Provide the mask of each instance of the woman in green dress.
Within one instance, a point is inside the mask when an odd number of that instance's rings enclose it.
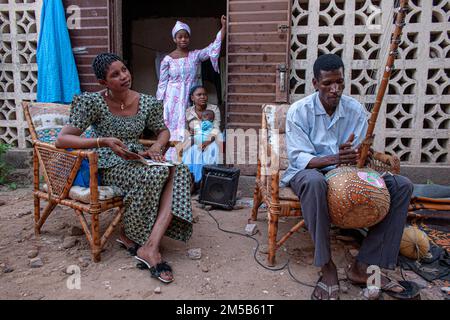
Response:
[[[152,276],[166,283],[173,281],[172,269],[162,258],[159,248],[163,234],[178,240],[187,241],[192,233],[192,211],[190,199],[190,174],[188,168],[182,164],[171,167],[165,166],[148,166],[137,161],[130,161],[136,159],[135,152],[156,161],[164,160],[163,153],[169,141],[170,134],[164,123],[163,116],[163,105],[153,97],[131,90],[131,74],[120,58],[112,53],[102,53],[94,59],[93,68],[99,83],[107,89],[97,93],[85,93],[73,99],[69,123],[62,130],[56,142],[57,148],[97,148],[99,156],[98,167],[101,175],[102,185],[111,185],[119,187],[124,193],[125,212],[123,221],[124,227],[119,239],[127,248],[138,247],[135,257],[149,268]],[[157,134],[157,141],[146,151],[138,139],[146,127]],[[84,138],[79,136],[90,126],[96,138]]]

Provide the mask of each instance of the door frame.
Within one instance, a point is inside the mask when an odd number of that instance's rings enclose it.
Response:
[[[122,14],[123,14],[122,10],[123,0],[109,0],[108,4],[109,8],[109,41],[110,51],[122,57],[123,55],[123,18]]]

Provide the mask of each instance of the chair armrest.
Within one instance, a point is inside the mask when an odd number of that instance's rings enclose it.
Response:
[[[76,149],[69,151],[65,149],[55,147],[53,144],[37,141],[36,141],[32,143],[34,144],[33,145],[40,148],[41,149],[45,149],[49,151],[54,152],[71,155],[76,156],[80,156],[84,158],[87,158],[90,154],[94,154],[98,153],[95,151],[89,151],[86,149]]]
[[[400,161],[398,157],[379,152],[374,152],[373,156],[369,159],[369,167],[370,167],[377,171],[388,171],[395,174],[399,174],[400,172]]]
[[[156,141],[156,140],[143,139],[139,139],[139,143],[140,143],[145,146],[148,147],[152,146]],[[176,147],[177,144],[181,142],[179,141],[169,141],[168,146],[169,147]]]
[[[45,168],[43,173],[49,189],[49,194],[53,197],[63,199],[67,196],[74,180],[81,165],[83,159],[87,158],[89,162],[91,197],[91,203],[98,204],[98,176],[97,178],[98,168],[97,164],[98,156],[96,151],[80,149],[69,151],[57,148],[51,144],[38,141],[34,141],[34,149],[40,164]],[[39,174],[37,170],[34,174]]]

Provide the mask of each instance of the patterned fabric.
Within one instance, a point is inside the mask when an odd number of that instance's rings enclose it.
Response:
[[[181,30],[185,30],[190,34],[188,35],[193,35],[191,34],[191,30],[190,28],[187,24],[180,21],[177,21],[175,25],[172,30],[172,37],[175,38],[177,32]]]
[[[39,141],[49,143],[54,143],[59,133],[64,125],[68,123],[70,112],[69,105],[59,104],[31,104],[29,109],[31,118],[34,125],[37,136]]]
[[[69,192],[68,198],[75,200],[85,203],[90,203],[90,187],[72,186]],[[99,200],[102,201],[111,199],[115,197],[119,197],[123,196],[123,192],[120,188],[113,186],[98,186],[99,196]],[[43,184],[42,189],[46,192],[48,192],[48,188],[47,184]]]
[[[136,162],[125,162],[103,171],[103,180],[105,184],[117,186],[125,192],[124,202],[126,207],[124,214],[124,218],[125,232],[127,237],[139,244],[142,245],[147,241],[157,217],[160,196],[169,175],[169,168],[165,166],[149,166]],[[192,212],[190,198],[190,173],[186,166],[182,164],[175,167],[175,171],[172,202],[172,210],[173,218],[166,232],[166,235],[176,240],[187,241],[190,237],[192,233]]]
[[[63,104],[43,103],[32,103],[29,108],[30,115],[39,141],[54,144],[61,129],[65,125],[69,122],[70,110],[70,105]],[[93,137],[94,135],[90,127],[82,133],[82,137]]]
[[[426,219],[414,219],[411,221],[411,225],[415,226],[427,233],[428,237],[437,245],[450,252],[450,224],[448,219],[442,218],[443,219],[435,218],[430,218]],[[440,211],[425,210],[421,210],[416,213],[425,216],[430,213],[435,215],[439,215]]]
[[[219,73],[218,60],[220,55],[221,43],[221,32],[219,31],[214,42],[204,49],[191,51],[186,58],[173,59],[168,55],[162,60],[160,71],[160,79],[156,96],[158,100],[164,101],[164,121],[170,132],[172,141],[184,141],[185,121],[185,111],[189,104],[189,93],[191,88],[200,83],[199,70],[201,62],[210,59],[215,71]],[[166,155],[167,159],[175,159],[174,155],[175,149],[171,147]]]
[[[99,148],[99,164],[102,174],[103,184],[120,188],[125,193],[124,200],[125,207],[124,218],[125,234],[132,240],[142,245],[148,238],[158,213],[160,195],[169,175],[169,167],[161,166],[147,166],[141,163],[127,161],[119,157],[108,148]],[[142,94],[139,101],[139,109],[137,115],[125,117],[115,115],[111,113],[103,97],[98,93],[86,93],[74,99],[70,116],[70,125],[83,130],[90,125],[97,136],[102,137],[116,137],[122,140],[130,150],[137,151],[145,150],[138,139],[146,127],[155,132],[166,129],[163,119],[162,104],[153,97]],[[179,240],[187,241],[192,233],[192,212],[190,198],[190,175],[186,166],[178,164],[175,168],[172,207],[172,213],[174,217],[166,233],[170,237]]]
[[[115,115],[111,113],[103,97],[100,93],[85,93],[74,98],[69,121],[69,125],[84,130],[91,125],[93,134],[98,137],[115,137],[123,141],[129,149],[135,152],[143,151],[144,147],[138,140],[143,131],[146,127],[152,131],[156,132],[166,128],[162,119],[162,105],[152,96],[141,94],[139,102],[139,109],[137,115],[124,117]],[[116,155],[110,148],[98,148],[99,157],[98,168],[109,168],[127,161]]]

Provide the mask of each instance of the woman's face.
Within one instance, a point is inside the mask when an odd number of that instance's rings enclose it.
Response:
[[[190,43],[190,37],[189,33],[185,30],[179,30],[175,35],[174,43],[175,42],[177,46],[177,47],[181,49],[187,49]]]
[[[200,87],[195,90],[191,96],[191,98],[195,106],[198,106],[203,107],[207,105],[208,98],[207,93],[205,89]]]
[[[111,90],[116,91],[121,91],[128,90],[131,86],[131,75],[127,67],[120,61],[114,61],[109,67],[106,76],[106,80],[100,80],[100,83],[106,86]]]

